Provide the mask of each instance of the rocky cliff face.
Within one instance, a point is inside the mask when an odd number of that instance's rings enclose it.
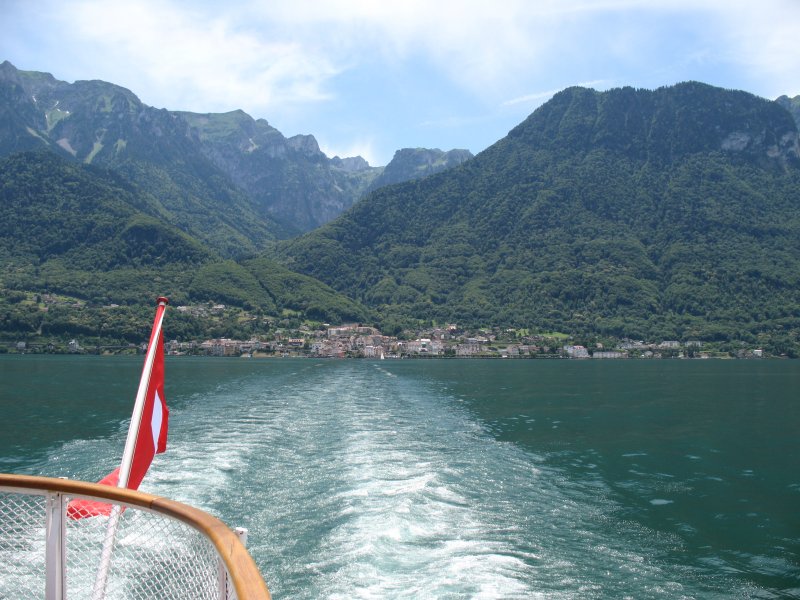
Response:
[[[343,171],[354,173],[369,170],[370,166],[366,160],[359,156],[355,157],[342,158],[335,156],[331,161],[335,167]],[[383,170],[379,166],[377,169]]]
[[[0,67],[0,92],[2,99],[0,122],[8,130],[15,130],[10,137],[20,149],[59,148],[73,157],[87,163],[112,164],[125,159],[172,160],[197,153],[189,136],[189,128],[175,113],[146,106],[130,90],[101,81],[78,81],[72,84],[55,80],[50,74],[19,71],[6,61]],[[4,137],[0,143],[0,152],[7,154],[17,149],[8,144],[9,138]]]
[[[799,128],[800,128],[800,95],[790,99],[786,94],[776,99],[776,103],[790,112]]]
[[[241,110],[229,113],[213,114],[178,113],[188,123],[204,154],[248,193],[259,210],[284,224],[288,230],[299,233],[313,229],[333,219],[352,205],[382,169],[372,167],[361,157],[329,159],[320,149],[313,135],[299,135],[287,138],[263,119],[255,120]]]

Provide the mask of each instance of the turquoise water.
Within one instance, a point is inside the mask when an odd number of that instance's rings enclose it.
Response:
[[[141,489],[192,503],[249,532],[249,547],[275,598],[800,598],[800,363],[788,361],[337,361],[168,358],[166,392],[171,411],[169,450],[156,459]],[[117,465],[141,367],[141,358],[0,356],[0,471],[97,480]]]

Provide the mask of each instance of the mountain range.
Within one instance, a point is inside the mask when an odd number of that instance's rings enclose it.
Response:
[[[0,208],[1,330],[5,336],[87,335],[132,341],[141,333],[135,324],[156,295],[170,294],[176,304],[221,303],[237,309],[224,318],[192,317],[189,310],[175,315],[174,337],[262,334],[278,322],[347,321],[375,322],[388,332],[443,322],[565,332],[573,335],[747,342],[794,353],[800,346],[800,148],[797,123],[800,98],[769,100],[692,81],[651,91],[623,88],[602,92],[576,87],[561,91],[502,139],[475,157],[465,151],[400,149],[386,168],[371,167],[361,158],[327,158],[311,135],[290,137],[240,111],[205,115],[148,108],[131,92],[105,82],[60,82],[48,74],[19,71],[7,62],[0,65]]]
[[[159,198],[175,224],[224,254],[234,256],[261,249],[268,240],[290,237],[315,228],[342,213],[369,189],[376,189],[384,176],[384,167],[371,167],[362,157],[327,158],[312,135],[298,135],[287,138],[261,118],[256,120],[240,110],[222,114],[201,114],[157,109],[143,104],[131,91],[103,81],[58,82],[51,74],[18,70],[7,61],[0,65],[0,157],[18,151],[45,148],[88,164],[106,166],[124,174],[130,180]],[[443,170],[473,156],[467,151],[410,149],[399,151],[401,165],[387,164],[391,183]],[[205,213],[204,223],[194,217]]]

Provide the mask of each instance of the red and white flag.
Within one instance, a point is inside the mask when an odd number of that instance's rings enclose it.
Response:
[[[130,426],[121,465],[97,483],[111,486],[138,489],[156,453],[164,452],[166,447],[169,412],[166,405],[164,390],[164,351],[162,325],[164,313],[168,300],[162,297],[158,299],[158,304]],[[67,516],[72,519],[111,514],[111,505],[103,502],[77,499],[69,502],[67,509]]]

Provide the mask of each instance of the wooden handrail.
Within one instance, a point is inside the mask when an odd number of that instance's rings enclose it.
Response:
[[[271,596],[256,564],[235,533],[220,520],[201,510],[188,505],[162,497],[134,490],[66,479],[0,473],[0,488],[8,488],[14,490],[40,490],[121,503],[150,510],[181,521],[205,535],[213,545],[225,564],[239,600],[270,600]]]

